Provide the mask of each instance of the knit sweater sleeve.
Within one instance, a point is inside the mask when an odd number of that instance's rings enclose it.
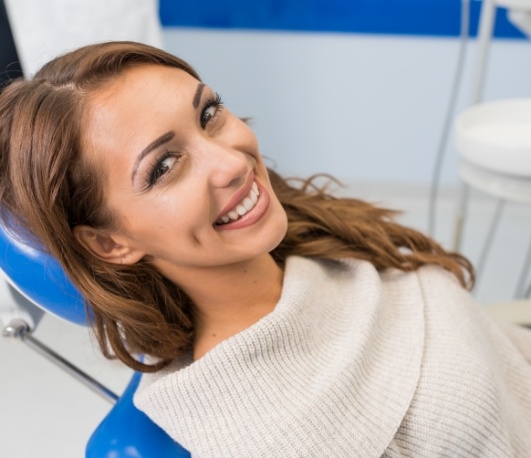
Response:
[[[419,384],[407,414],[385,456],[392,457],[440,456],[449,457],[528,457],[531,449],[531,369],[529,363],[531,352],[531,333],[521,328],[496,322],[477,305],[468,293],[459,286],[453,276],[435,267],[425,267],[417,273],[425,304],[425,348]]]

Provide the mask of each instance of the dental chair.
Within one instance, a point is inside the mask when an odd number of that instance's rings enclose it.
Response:
[[[190,453],[175,442],[160,428],[133,405],[132,399],[140,378],[139,372],[134,374],[123,394],[119,397],[101,384],[37,340],[32,334],[42,314],[41,310],[51,313],[76,324],[87,326],[87,320],[83,299],[67,278],[57,261],[30,243],[25,241],[0,224],[0,271],[12,289],[15,304],[0,305],[0,322],[8,323],[3,330],[3,336],[19,339],[58,365],[88,387],[114,404],[110,411],[91,436],[86,448],[86,458],[178,458],[191,457]]]

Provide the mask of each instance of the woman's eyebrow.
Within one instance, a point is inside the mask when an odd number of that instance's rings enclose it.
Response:
[[[197,109],[198,108],[201,97],[202,92],[205,85],[204,83],[199,83],[196,90],[193,100],[193,107]]]
[[[170,131],[162,135],[149,144],[146,148],[143,149],[137,157],[134,165],[131,177],[131,181],[133,182],[139,166],[144,157],[148,154],[153,150],[170,141],[175,135],[174,131]]]

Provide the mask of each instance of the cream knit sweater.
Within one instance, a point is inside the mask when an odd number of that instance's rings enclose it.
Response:
[[[414,273],[391,271],[379,274],[370,263],[355,260],[333,263],[294,257],[288,260],[281,299],[273,312],[248,329],[224,341],[195,363],[184,357],[163,372],[144,376],[135,397],[135,404],[196,457],[423,457],[531,457],[531,333],[521,329],[499,325],[483,315],[469,295],[450,274],[430,265]]]

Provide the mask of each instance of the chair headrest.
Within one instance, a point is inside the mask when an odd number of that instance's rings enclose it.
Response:
[[[15,234],[10,230],[0,223],[0,268],[7,281],[25,297],[39,307],[70,322],[86,326],[88,323],[83,298],[67,277],[57,260],[31,242],[25,242],[22,236]]]

